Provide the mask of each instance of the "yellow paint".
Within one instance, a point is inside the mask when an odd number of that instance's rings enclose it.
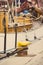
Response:
[[[17,43],[17,47],[20,47],[25,46],[23,47],[30,45],[32,43],[30,42],[24,41],[26,42],[19,42]]]

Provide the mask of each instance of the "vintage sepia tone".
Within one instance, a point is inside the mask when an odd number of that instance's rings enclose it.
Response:
[[[0,0],[0,65],[43,65],[43,0]]]

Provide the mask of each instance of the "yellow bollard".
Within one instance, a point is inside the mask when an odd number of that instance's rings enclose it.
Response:
[[[26,47],[27,49],[29,44],[30,46],[31,42],[26,42],[28,41],[24,42],[19,42],[18,41],[17,46],[19,50],[25,48]],[[27,52],[28,49],[24,50],[23,50],[17,53],[18,56],[27,56],[28,54],[28,50]]]

